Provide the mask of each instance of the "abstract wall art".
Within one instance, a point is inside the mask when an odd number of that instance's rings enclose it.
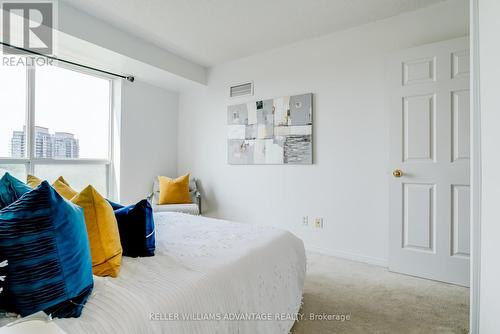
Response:
[[[299,95],[289,96],[228,106],[227,114],[228,130],[227,136],[228,144],[228,164],[312,164],[312,93]]]

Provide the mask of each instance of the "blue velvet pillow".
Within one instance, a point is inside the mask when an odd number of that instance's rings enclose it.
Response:
[[[111,205],[111,206],[114,211],[118,210],[119,209],[124,208],[124,206],[120,204],[114,202],[108,199],[105,200]]]
[[[18,199],[25,193],[32,190],[29,186],[14,177],[6,172],[0,180],[0,209],[4,208],[14,202]]]
[[[155,230],[153,212],[150,203],[146,200],[142,200],[134,205],[123,207],[115,211],[114,211],[118,224],[120,238],[124,256],[135,257],[141,257],[154,256],[155,246]]]
[[[35,189],[25,194],[15,202],[0,211],[0,254],[8,261],[3,300],[5,309],[26,316],[42,310],[54,317],[78,317],[93,288],[92,266],[89,243],[82,209],[64,199],[45,181]]]

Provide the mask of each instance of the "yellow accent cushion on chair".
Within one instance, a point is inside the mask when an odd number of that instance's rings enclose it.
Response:
[[[175,179],[163,176],[158,176],[159,182],[159,187],[160,191],[159,200],[159,205],[170,204],[188,204],[192,203],[191,197],[189,191],[189,179],[190,175],[186,174]]]
[[[66,199],[71,200],[78,192],[70,187],[69,183],[61,176],[52,184],[52,186],[58,193],[60,195]],[[27,183],[31,188],[35,188],[42,183],[43,180],[33,175],[28,175],[27,178]]]
[[[83,208],[84,212],[86,226],[89,239],[92,260],[93,274],[97,276],[106,276],[117,277],[121,266],[122,250],[117,222],[112,207],[90,184],[70,201],[75,204]]]

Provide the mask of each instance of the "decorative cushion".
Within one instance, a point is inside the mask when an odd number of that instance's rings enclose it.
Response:
[[[93,187],[89,185],[71,200],[75,204],[83,208],[85,217],[85,222],[90,243],[90,247],[92,258],[92,268],[94,275],[116,277],[120,271],[122,252],[117,222],[112,207]]]
[[[154,205],[158,205],[159,201],[160,193],[159,181],[158,177],[155,177],[153,181],[153,194],[151,202],[153,204],[153,208],[154,210]],[[197,179],[190,176],[189,183],[189,190],[192,204],[193,203],[197,203],[197,200],[196,195],[198,190],[197,187]]]
[[[65,180],[63,176],[60,176],[52,185],[58,193],[66,199],[71,200],[78,192],[70,187],[69,183]],[[43,180],[33,175],[28,175],[27,178],[27,184],[32,188],[34,188],[38,186]]]
[[[174,179],[163,176],[158,177],[160,189],[159,203],[160,205],[167,204],[185,204],[192,203],[189,191],[189,174],[187,174]]]
[[[155,244],[155,229],[153,215],[153,211],[150,204],[147,200],[142,200],[136,204],[120,208],[114,212],[117,219],[121,243],[123,250],[123,256],[140,257],[154,256]]]
[[[114,211],[118,210],[119,209],[124,208],[124,206],[118,203],[116,203],[108,199],[107,198],[107,202],[110,204]]]
[[[70,185],[65,179],[63,176],[59,176],[57,180],[55,181],[59,181],[68,186],[70,186]]]
[[[32,189],[22,182],[11,175],[7,172],[3,176],[0,180],[0,209],[1,209],[11,204],[19,199],[24,193],[28,192]]]
[[[27,184],[32,188],[34,188],[41,184],[43,180],[33,175],[29,174],[28,173],[27,180]],[[63,183],[68,186],[70,186],[68,182],[65,180],[63,176],[59,176],[57,180],[55,181],[59,181]]]
[[[67,200],[71,200],[72,198],[78,194],[78,192],[70,187],[67,183],[64,182],[59,179],[57,179],[52,185],[57,192]]]
[[[31,187],[31,188],[35,188],[43,182],[43,180],[33,175],[29,174],[27,176],[27,185]]]
[[[26,316],[42,310],[54,317],[79,317],[83,307],[93,288],[93,280],[89,245],[82,209],[64,200],[45,180],[39,187],[23,195],[19,200],[0,211],[0,255],[8,260],[7,273],[4,289],[6,309]]]
[[[197,190],[197,179],[190,176],[189,181],[189,192],[191,193]],[[158,176],[153,179],[153,192],[158,193],[158,195],[160,191],[159,182]]]

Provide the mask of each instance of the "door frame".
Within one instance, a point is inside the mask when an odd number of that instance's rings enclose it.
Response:
[[[480,286],[481,242],[481,134],[481,128],[480,93],[479,60],[479,27],[478,0],[469,0],[470,16],[469,20],[470,28],[470,88],[471,95],[470,104],[470,117],[471,123],[470,127],[471,149],[470,183],[471,189],[471,232],[470,281],[470,293],[469,334],[479,334],[480,308]]]
[[[481,185],[482,178],[481,165],[481,122],[480,95],[480,79],[479,70],[480,66],[479,57],[479,13],[478,4],[479,0],[469,0],[469,17],[470,69],[470,146],[471,150],[470,169],[470,187],[471,191],[470,204],[470,229],[471,234],[470,239],[471,250],[470,261],[470,283],[469,334],[479,334],[480,322],[480,285],[481,263]]]

